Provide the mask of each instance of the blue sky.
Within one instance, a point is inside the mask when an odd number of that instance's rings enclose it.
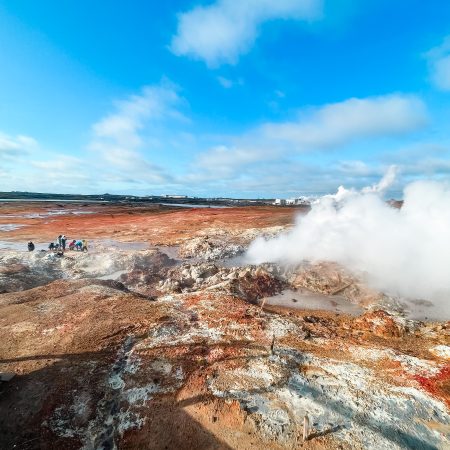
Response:
[[[376,182],[392,163],[398,166],[400,175],[393,189],[400,190],[405,183],[419,178],[450,179],[450,2],[443,0],[233,0],[152,2],[86,1],[73,2],[16,0],[0,3],[0,191],[19,190],[71,193],[189,194],[202,196],[279,197],[334,191],[340,184],[357,188]]]

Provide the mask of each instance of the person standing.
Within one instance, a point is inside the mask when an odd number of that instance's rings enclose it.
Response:
[[[87,240],[83,239],[82,242],[82,249],[83,253],[85,250],[86,252],[88,251]]]
[[[62,235],[61,238],[62,251],[64,252],[66,247],[66,240],[67,240],[65,235]]]
[[[62,235],[59,235],[57,239],[58,241],[58,245],[61,250],[62,244]]]

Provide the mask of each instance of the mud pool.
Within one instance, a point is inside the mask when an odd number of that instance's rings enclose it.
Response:
[[[316,293],[302,289],[295,290],[287,289],[281,293],[271,297],[266,297],[266,304],[269,305],[279,306],[296,309],[322,310],[348,314],[354,316],[358,316],[364,312],[363,308],[350,302],[345,298],[341,296],[330,296]]]

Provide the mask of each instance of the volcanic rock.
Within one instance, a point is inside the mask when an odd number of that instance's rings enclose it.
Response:
[[[226,293],[230,293],[248,301],[254,303],[261,298],[274,295],[288,285],[283,281],[261,267],[250,266],[243,268],[234,267],[230,268],[224,267],[219,267],[211,263],[200,263],[194,265],[186,264],[170,269],[167,273],[167,277],[165,281],[161,281],[159,287],[164,292],[195,292],[201,290],[216,290]]]
[[[369,332],[381,337],[393,337],[397,338],[401,337],[405,334],[406,330],[403,324],[394,316],[382,310],[379,310],[365,313],[361,318],[355,320],[354,322],[356,329],[365,332]]]

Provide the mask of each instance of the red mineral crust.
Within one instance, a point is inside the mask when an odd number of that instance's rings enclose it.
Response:
[[[60,204],[64,207],[51,206],[47,203],[0,203],[0,225],[11,223],[26,226],[7,232],[0,232],[0,239],[11,239],[27,241],[31,239],[40,242],[51,242],[62,232],[69,237],[81,235],[87,239],[110,238],[126,241],[138,241],[147,242],[157,245],[172,245],[193,237],[207,229],[228,230],[236,234],[246,229],[289,225],[293,223],[296,214],[304,211],[296,208],[256,207],[228,208],[178,208],[148,204]],[[58,215],[46,215],[54,210],[58,210]],[[38,216],[34,218],[26,217],[31,215]],[[80,210],[86,214],[79,214]]]
[[[0,224],[24,225],[11,231],[0,232],[0,242],[17,243],[19,249],[0,250],[0,374],[15,376],[0,383],[0,448],[41,449],[117,448],[122,449],[305,449],[446,448],[450,443],[449,384],[450,380],[448,323],[407,321],[394,311],[385,311],[379,302],[383,294],[370,290],[357,276],[330,262],[289,268],[271,264],[253,265],[225,264],[224,255],[235,260],[257,235],[273,235],[289,228],[301,209],[266,207],[176,209],[144,204],[66,204],[62,207],[35,202],[31,204],[1,204]],[[311,292],[333,306],[337,298],[361,306],[354,316],[332,309],[310,309],[307,302],[300,308],[268,304],[270,297],[288,289],[309,299]],[[68,251],[63,258],[46,251],[26,252],[27,240],[39,243],[52,242],[60,234],[89,239],[89,252]],[[112,242],[146,243],[143,249],[109,247]],[[303,423],[310,423],[307,440],[303,442]],[[164,252],[159,246],[177,245]]]
[[[428,377],[419,375],[415,375],[414,378],[427,391],[434,396],[441,397],[446,403],[450,409],[450,365],[446,365],[434,376]]]

